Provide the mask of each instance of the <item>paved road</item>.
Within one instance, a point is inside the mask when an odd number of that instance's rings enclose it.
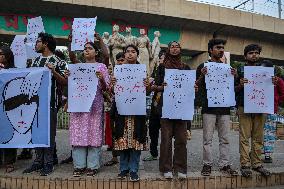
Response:
[[[200,171],[202,167],[202,130],[192,130],[192,140],[188,141],[188,176],[200,176]],[[284,141],[277,141],[276,146],[275,152],[273,155],[273,160],[274,160],[272,164],[267,164],[264,166],[275,172],[284,171]],[[59,130],[57,133],[57,144],[59,160],[61,160],[69,156],[71,149],[69,145],[68,136],[68,130]],[[160,177],[158,170],[158,161],[154,161],[150,162],[142,162],[141,165],[140,176],[147,178]],[[232,160],[232,165],[239,170],[238,136],[238,132],[234,131],[230,131],[230,135],[231,149],[230,156]],[[52,177],[68,177],[72,176],[73,169],[71,164],[62,166],[63,165],[56,166],[55,173],[50,176]],[[99,175],[98,176],[103,178],[116,177],[118,170],[119,166],[116,165],[112,167],[102,167]],[[215,131],[213,144],[214,160],[214,165],[213,170],[217,171],[215,172],[212,173],[216,175],[221,174],[216,170],[218,170],[218,139],[217,134]],[[16,166],[16,171],[10,174],[13,175],[20,175],[24,168],[28,166],[32,161],[17,161]],[[111,159],[111,153],[104,148],[101,160],[103,163]],[[142,158],[148,155],[150,153],[145,151],[146,152],[142,152]],[[0,174],[4,174],[2,169],[0,169]]]

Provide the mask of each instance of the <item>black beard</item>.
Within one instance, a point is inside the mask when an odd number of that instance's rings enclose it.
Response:
[[[38,53],[42,53],[44,51],[40,49],[35,51]]]

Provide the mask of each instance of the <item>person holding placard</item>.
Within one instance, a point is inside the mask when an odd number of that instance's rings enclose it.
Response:
[[[54,54],[56,47],[56,41],[53,36],[47,33],[39,33],[36,43],[35,49],[37,53],[41,53],[41,56],[34,59],[30,67],[48,67],[51,71],[53,76],[52,79],[51,91],[50,114],[50,147],[46,148],[36,148],[36,157],[33,163],[29,168],[25,169],[23,173],[31,173],[40,170],[40,176],[47,176],[53,172],[53,160],[55,140],[56,129],[57,119],[57,108],[58,96],[56,91],[58,84],[66,85],[67,81],[64,77],[64,71],[66,70],[67,66],[66,62],[62,60],[56,56]]]
[[[248,83],[248,79],[244,77],[244,65],[238,69],[238,77],[235,82],[235,88],[238,111],[240,125],[239,128],[239,140],[240,156],[241,172],[242,176],[247,177],[251,177],[252,173],[251,168],[255,171],[260,173],[264,176],[270,176],[270,171],[266,169],[262,166],[261,151],[263,144],[263,136],[264,132],[263,126],[265,122],[265,114],[261,113],[244,113],[244,84]],[[260,45],[256,44],[249,44],[244,49],[244,57],[246,61],[245,66],[259,66],[258,62],[259,62],[260,53],[262,49]],[[277,78],[273,77],[272,82],[276,83]],[[250,144],[249,139],[251,139],[251,149]]]
[[[165,178],[169,179],[173,179],[173,170],[178,173],[178,178],[185,179],[187,175],[187,121],[179,119],[166,119],[162,118],[160,121],[161,125],[161,141],[160,148],[159,169]],[[157,70],[157,74],[155,80],[155,84],[151,86],[151,89],[156,92],[163,92],[166,85],[168,85],[164,81],[165,73],[165,69],[169,69],[190,70],[189,66],[181,62],[181,47],[179,43],[175,41],[173,41],[168,44],[168,48],[165,57],[164,62],[158,66]],[[156,108],[158,109],[160,115],[162,115],[163,98],[163,94],[161,94],[160,99]],[[172,141],[173,137],[175,138],[174,147],[174,155],[172,155]]]
[[[280,74],[276,76],[278,77],[278,79],[276,84],[274,87],[274,113],[276,114],[267,114],[266,121],[264,125],[264,143],[263,147],[264,155],[265,156],[263,162],[266,163],[272,163],[272,155],[274,150],[274,146],[277,138],[276,133],[276,123],[277,117],[278,107],[280,103],[283,103],[284,99],[284,81],[280,78]],[[267,67],[273,67],[273,63],[269,60],[263,60],[261,63],[262,66]],[[275,74],[277,74],[276,68],[275,70]]]
[[[115,122],[115,130],[114,134],[115,136],[114,149],[119,151],[120,157],[120,172],[118,175],[118,179],[125,179],[129,173],[130,175],[130,181],[134,182],[139,180],[138,172],[139,168],[139,164],[141,153],[141,151],[147,149],[146,142],[147,129],[146,124],[146,115],[119,115],[116,105],[113,109],[112,118]],[[139,56],[139,51],[137,47],[133,45],[128,45],[125,49],[125,57],[128,62],[124,64],[140,64],[137,60],[138,54]],[[150,88],[149,79],[144,79],[144,85],[149,93]],[[112,89],[113,91],[117,81],[114,76],[111,81]],[[146,78],[146,72],[145,75]]]
[[[86,172],[88,176],[95,176],[98,172],[100,165],[100,157],[101,149],[103,142],[103,134],[104,112],[104,103],[103,92],[108,90],[109,81],[109,77],[108,70],[105,64],[97,62],[96,57],[98,49],[93,42],[88,42],[84,45],[84,49],[83,53],[86,64],[97,64],[97,68],[96,75],[99,80],[95,97],[92,103],[90,112],[78,112],[70,114],[70,123],[69,127],[70,135],[70,142],[72,146],[72,152],[74,168],[73,177],[79,177]],[[70,76],[70,71],[65,74]]]
[[[230,119],[230,107],[209,107],[208,102],[207,93],[207,89],[205,79],[207,72],[207,68],[204,64],[199,65],[197,69],[197,83],[199,87],[199,97],[203,98],[201,100],[203,127],[203,167],[201,173],[204,176],[210,176],[213,163],[212,150],[212,143],[215,125],[216,125],[218,133],[219,139],[219,152],[220,154],[219,159],[219,163],[220,171],[224,172],[230,175],[237,175],[237,172],[231,167],[230,162],[229,152],[230,148],[229,141]],[[208,51],[210,58],[206,63],[213,62],[222,64],[221,58],[223,57],[226,40],[214,38],[208,41]],[[231,74],[236,76],[236,70],[231,67]]]
[[[12,149],[7,148],[5,149],[0,149],[0,156],[1,162],[0,160],[1,165],[4,165],[6,170],[4,171],[7,173],[14,171],[14,165],[13,165],[15,162],[16,161],[17,149],[11,148]],[[6,69],[13,68],[15,67],[14,62],[14,57],[13,52],[9,49],[11,48],[7,47],[3,46],[4,47],[0,47],[0,70],[2,69]]]

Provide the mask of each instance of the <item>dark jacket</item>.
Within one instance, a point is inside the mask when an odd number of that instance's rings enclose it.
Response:
[[[114,138],[117,139],[123,137],[124,133],[125,125],[127,116],[123,115],[119,115],[118,112],[116,105],[115,100],[112,102],[112,106],[110,112],[110,118],[115,121]],[[146,121],[146,116],[142,115],[135,115],[134,125],[134,138],[140,143],[145,143],[146,141],[147,132]]]
[[[158,95],[160,95],[159,102],[158,100],[157,105],[158,106],[154,107],[152,102],[152,107],[151,113],[153,113],[161,117],[162,115],[163,97],[163,92],[155,92],[153,98],[154,101]],[[157,69],[157,71],[155,79],[155,85],[160,86],[161,86],[164,81],[165,73],[165,68],[164,64],[160,64]],[[180,70],[190,70],[190,68],[187,64],[183,64],[183,68]]]

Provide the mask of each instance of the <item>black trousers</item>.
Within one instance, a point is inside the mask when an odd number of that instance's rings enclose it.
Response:
[[[49,164],[53,164],[53,160],[55,145],[56,128],[57,124],[57,110],[55,109],[51,109],[50,112],[50,147],[45,147],[35,148],[36,157],[34,161],[35,164],[39,164],[44,165]]]
[[[159,131],[161,127],[160,120],[160,116],[152,114],[151,113],[149,120],[149,135],[151,140],[150,145],[150,152],[153,157],[158,157],[158,151],[157,146],[158,148]]]

